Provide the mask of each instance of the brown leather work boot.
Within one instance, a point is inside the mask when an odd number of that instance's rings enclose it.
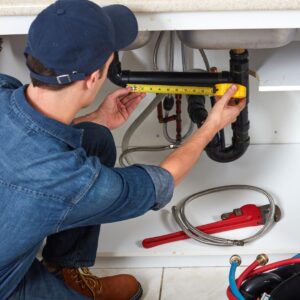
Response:
[[[91,273],[88,268],[81,268],[77,269],[73,268],[64,268],[61,270],[61,274],[64,280],[67,285],[79,293],[89,298],[96,300],[137,300],[141,298],[143,291],[140,284],[133,276],[124,274],[125,275],[117,275],[108,277],[104,277],[100,278],[92,274]]]

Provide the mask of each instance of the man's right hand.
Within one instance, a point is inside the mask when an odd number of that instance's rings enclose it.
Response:
[[[187,174],[197,161],[205,148],[219,130],[234,122],[240,113],[245,107],[246,103],[245,99],[240,100],[237,105],[232,98],[237,89],[233,84],[217,102],[212,109],[203,125],[182,145],[171,153],[168,157],[161,162],[160,166],[170,172],[173,177],[176,186]]]
[[[237,90],[237,87],[234,85],[232,85],[221,98],[217,98],[217,102],[216,103],[210,112],[206,121],[207,122],[213,124],[215,127],[217,132],[225,127],[230,124],[236,121],[237,118],[241,111],[245,108],[246,104],[246,99],[240,99],[238,103],[234,100],[232,98]]]

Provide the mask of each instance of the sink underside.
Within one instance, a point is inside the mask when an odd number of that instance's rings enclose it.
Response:
[[[137,36],[135,40],[134,40],[132,44],[131,44],[123,50],[132,50],[143,47],[145,45],[150,41],[154,33],[155,32],[147,31],[139,31]]]
[[[197,30],[177,31],[178,36],[187,47],[199,49],[236,49],[240,48],[247,49],[261,49],[281,47],[288,44],[296,39],[297,29],[255,29],[247,30],[244,29],[240,30]],[[145,46],[150,40],[155,32],[145,31],[140,31],[134,42],[124,50],[132,50]]]
[[[247,49],[254,49],[277,48],[288,44],[295,39],[297,29],[256,29],[246,30],[212,30],[178,31],[178,36],[186,46],[198,49],[236,49],[240,48]]]

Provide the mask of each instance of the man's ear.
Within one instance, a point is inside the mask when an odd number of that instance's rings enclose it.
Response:
[[[99,70],[97,70],[95,71],[86,77],[85,81],[86,83],[87,88],[89,89],[93,88],[94,84],[98,82],[99,78]]]
[[[91,74],[86,77],[86,81],[87,87],[88,89],[92,87],[99,79],[105,80],[110,65],[113,60],[114,56],[114,53],[112,53],[104,65],[101,69],[102,70],[97,70]],[[104,76],[105,78],[102,77]]]

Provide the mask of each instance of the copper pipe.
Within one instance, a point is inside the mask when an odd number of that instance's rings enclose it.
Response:
[[[164,123],[163,113],[162,106],[162,102],[160,102],[157,106],[157,116],[159,123]]]
[[[163,117],[163,115],[162,102],[160,102],[157,106],[157,116],[159,123],[167,123],[172,121],[177,120],[177,115],[167,116],[169,117]]]

